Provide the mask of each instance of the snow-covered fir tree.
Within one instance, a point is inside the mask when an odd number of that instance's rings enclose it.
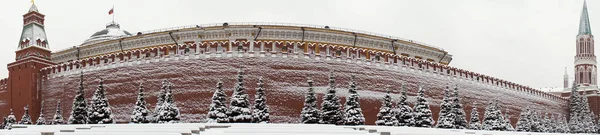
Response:
[[[398,122],[395,117],[392,110],[393,110],[393,105],[391,97],[389,88],[387,88],[386,91],[386,95],[384,96],[382,100],[382,104],[379,111],[377,115],[377,119],[375,123],[376,125],[385,126],[394,126],[398,124]]]
[[[175,123],[179,121],[180,119],[180,112],[174,100],[173,95],[171,90],[172,86],[173,85],[169,82],[167,82],[166,92],[165,96],[165,100],[163,104],[159,106],[158,113],[157,122],[160,123]]]
[[[357,85],[355,81],[355,76],[351,76],[351,82],[350,80],[348,91],[349,95],[350,96],[346,97],[346,102],[344,108],[344,116],[343,120],[345,125],[364,125],[365,121],[365,119],[360,106],[360,102],[358,92],[357,94],[358,89]]]
[[[596,131],[596,125],[594,121],[594,115],[591,110],[590,110],[587,96],[583,95],[580,95],[580,101],[581,101],[579,105],[581,110],[580,113],[580,118],[578,118],[582,121],[580,121],[584,128],[583,131],[585,133],[595,133]]]
[[[4,129],[10,129],[12,125],[12,124],[16,124],[17,122],[17,121],[12,109],[10,109],[10,113],[6,118],[6,122],[5,122],[6,124],[4,125]]]
[[[252,115],[251,113],[249,101],[247,93],[245,92],[245,88],[243,84],[243,71],[240,69],[238,72],[237,83],[233,94],[231,98],[230,103],[229,109],[227,113],[230,119],[230,122],[235,123],[250,123],[252,120]]]
[[[413,110],[409,105],[406,100],[407,100],[407,89],[405,83],[402,83],[401,86],[401,95],[399,100],[398,100],[396,109],[394,110],[395,116],[398,121],[398,126],[413,126],[415,122],[414,123],[413,114]]]
[[[138,90],[138,94],[134,109],[133,108],[132,114],[130,117],[131,124],[132,123],[149,123],[150,121],[150,119],[148,115],[150,114],[150,112],[147,106],[147,103],[145,99],[143,84],[141,83],[140,82]]]
[[[46,123],[46,121],[43,114],[43,107],[44,102],[43,101],[41,106],[43,106],[41,107],[40,108],[40,113],[38,118],[35,123],[37,125],[45,125]]]
[[[531,116],[532,114],[531,119],[532,123],[531,132],[543,132],[543,126],[542,124],[544,123],[541,123],[541,119],[539,113],[535,112],[537,111],[532,111]]]
[[[317,98],[316,98],[313,86],[313,82],[311,78],[308,78],[307,82],[309,86],[305,96],[305,100],[304,105],[302,109],[301,116],[301,122],[305,124],[318,124],[320,119],[319,112],[319,110],[317,108]]]
[[[93,93],[92,99],[90,103],[90,112],[88,112],[88,118],[89,120],[88,124],[109,124],[114,123],[114,120],[112,116],[112,111],[110,107],[108,99],[106,98],[105,91],[103,84],[104,80],[100,78],[98,87],[94,94]]]
[[[217,83],[216,89],[212,97],[212,101],[209,109],[208,116],[208,122],[211,123],[225,123],[229,122],[229,118],[227,115],[227,111],[228,109],[226,103],[226,95],[223,90],[222,86],[223,82],[219,79]]]
[[[580,118],[581,118],[581,115],[580,114],[582,110],[581,105],[580,106],[581,102],[580,93],[579,95],[578,90],[577,83],[576,85],[574,81],[573,83],[570,95],[569,108],[569,129],[570,133],[582,133],[584,132],[584,128]]]
[[[24,113],[22,117],[21,116],[21,121],[17,122],[20,124],[32,124],[32,120],[30,115],[29,114],[29,105],[28,105],[24,107]]]
[[[335,78],[335,77],[332,70],[329,76],[329,87],[327,88],[327,92],[324,96],[324,98],[321,106],[322,114],[320,123],[325,124],[341,124],[342,118],[341,105],[339,97],[336,95]]]
[[[268,123],[270,120],[269,108],[267,104],[267,101],[263,86],[263,81],[261,76],[258,81],[257,86],[258,86],[256,90],[254,105],[252,116],[253,116],[252,122],[255,123]]]
[[[84,89],[83,84],[83,73],[80,78],[80,81],[78,90],[75,95],[71,111],[70,116],[68,120],[68,124],[87,124],[88,120],[88,105],[86,100],[85,99]]]
[[[432,127],[432,126],[435,122],[432,117],[432,111],[431,111],[428,103],[425,97],[424,90],[423,86],[421,84],[418,89],[418,92],[417,101],[414,107],[413,120],[414,118],[414,126],[417,127]]]
[[[158,109],[162,108],[161,105],[163,105],[166,100],[166,93],[169,86],[169,82],[167,80],[163,80],[162,83],[161,90],[160,88],[159,93],[157,97],[157,102],[153,112],[153,116],[152,121],[156,123],[158,122],[158,116],[161,111]]]
[[[468,129],[475,130],[481,130],[482,126],[479,118],[479,114],[478,110],[476,106],[476,103],[473,103],[473,107],[471,111],[471,115],[469,124]]]
[[[453,105],[452,102],[450,91],[450,89],[448,85],[446,85],[446,87],[444,91],[444,96],[442,101],[440,105],[440,111],[438,116],[439,116],[437,123],[436,128],[445,128],[450,129],[455,127],[454,122],[454,121],[456,118],[456,114],[453,113],[452,110]]]
[[[57,104],[56,111],[53,117],[51,124],[54,125],[60,124],[64,124],[64,120],[62,114],[61,104],[60,99]]]
[[[497,104],[497,101],[494,101],[489,103],[488,108],[487,106],[484,115],[484,117],[482,125],[482,129],[484,130],[488,130],[505,131],[506,129],[506,127],[503,122],[505,120],[504,119],[500,110]]]
[[[453,99],[452,103],[453,103],[451,112],[455,114],[454,127],[452,128],[457,129],[466,129],[467,127],[466,114],[462,105],[460,102],[460,98],[458,92],[458,87],[455,86],[454,90],[453,91],[453,95],[452,99]]]
[[[4,128],[8,126],[6,126],[7,124],[7,117],[3,117],[3,121],[0,126],[0,129],[6,129]]]
[[[548,133],[556,133],[556,126],[558,122],[556,120],[554,116],[554,115],[546,113],[547,129]]]
[[[561,128],[560,129],[564,131],[562,132],[560,133],[570,133],[570,129],[569,124],[567,120],[567,117],[563,115],[558,116],[560,117],[561,124]]]
[[[516,131],[531,132],[532,130],[532,118],[531,111],[529,107],[527,107],[523,110],[521,110],[520,116],[517,122],[516,129]]]
[[[504,124],[506,128],[506,131],[515,131],[515,128],[511,125],[510,116],[508,112],[510,111],[507,109],[505,111],[504,119],[505,117],[504,122]]]

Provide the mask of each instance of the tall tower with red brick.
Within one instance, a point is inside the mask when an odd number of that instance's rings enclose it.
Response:
[[[10,97],[7,101],[10,108],[2,108],[2,114],[6,114],[11,107],[17,117],[19,121],[21,116],[24,112],[23,107],[30,105],[30,114],[34,120],[37,119],[41,105],[42,97],[40,90],[41,83],[40,85],[41,78],[40,69],[55,64],[50,61],[51,52],[49,49],[49,44],[46,35],[44,21],[45,16],[39,12],[35,4],[32,4],[27,13],[23,15],[23,29],[18,44],[16,52],[15,62],[9,63],[7,66],[9,74],[7,85]]]
[[[594,50],[594,39],[591,30],[589,18],[587,8],[586,2],[584,2],[583,9],[580,18],[578,34],[576,38],[576,50],[574,74],[575,76],[575,84],[581,87],[593,87],[597,88],[597,80],[596,69],[597,71],[596,62],[596,58]]]

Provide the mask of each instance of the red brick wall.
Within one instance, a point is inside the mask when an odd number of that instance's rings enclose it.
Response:
[[[498,99],[502,108],[509,108],[513,124],[516,123],[520,109],[529,106],[541,112],[548,112],[565,113],[566,109],[563,102],[554,101],[517,91],[501,88],[491,85],[458,79],[447,78],[443,75],[435,75],[417,70],[385,69],[371,65],[323,60],[296,58],[211,58],[207,59],[170,61],[111,68],[85,72],[85,89],[86,97],[90,97],[98,84],[96,80],[100,77],[105,79],[106,92],[115,116],[119,122],[127,122],[137,96],[137,83],[143,81],[145,85],[148,103],[154,106],[160,83],[163,79],[167,79],[174,83],[175,100],[180,108],[185,121],[194,122],[204,121],[217,78],[222,78],[227,95],[231,95],[235,82],[236,72],[239,66],[244,66],[246,71],[245,84],[252,102],[258,76],[264,76],[268,104],[271,108],[272,122],[298,122],[299,116],[303,103],[306,84],[306,77],[311,76],[315,82],[320,103],[327,84],[327,76],[330,70],[336,70],[338,90],[340,97],[345,95],[350,75],[356,75],[360,90],[361,98],[361,105],[368,124],[373,124],[380,105],[385,85],[391,85],[394,94],[393,98],[397,99],[401,81],[409,82],[409,101],[414,104],[418,84],[425,85],[427,97],[432,107],[435,119],[437,119],[438,108],[442,95],[442,90],[446,83],[459,86],[459,90],[466,113],[470,114],[472,102],[479,102],[480,117],[483,117],[484,108],[491,99]],[[71,75],[55,76],[43,81],[44,109],[45,117],[50,118],[54,113],[57,100],[61,100],[64,118],[68,118],[75,90],[78,86],[79,71],[73,71]]]

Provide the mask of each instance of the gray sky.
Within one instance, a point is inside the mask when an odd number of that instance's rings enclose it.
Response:
[[[572,74],[575,49],[575,38],[577,34],[579,18],[582,8],[583,0],[497,0],[493,1],[477,0],[303,0],[299,1],[279,0],[156,0],[35,0],[40,12],[46,15],[46,30],[51,50],[59,50],[80,44],[95,32],[101,30],[111,19],[107,12],[115,5],[115,20],[125,29],[133,33],[141,31],[188,25],[229,22],[282,22],[325,25],[362,30],[411,39],[441,47],[453,55],[453,60],[450,65],[456,67],[511,81],[536,88],[543,87],[562,87],[564,67]],[[1,63],[0,77],[7,77],[6,63],[13,62],[22,28],[22,15],[26,13],[31,4],[29,0],[7,0],[0,3],[0,45]],[[596,20],[600,14],[600,1],[589,0],[588,4],[592,33],[599,32],[600,20]]]

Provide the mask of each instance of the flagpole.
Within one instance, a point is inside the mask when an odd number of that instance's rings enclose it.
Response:
[[[114,22],[115,18],[114,20],[115,16],[114,10],[114,6],[113,4],[112,10],[113,10],[112,16],[112,20],[113,24]]]

